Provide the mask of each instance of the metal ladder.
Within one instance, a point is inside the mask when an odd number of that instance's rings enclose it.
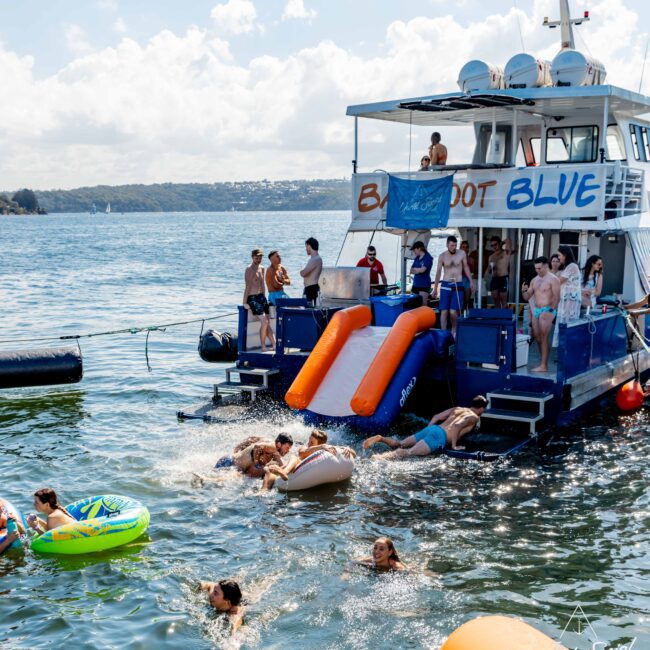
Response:
[[[546,402],[554,398],[550,393],[531,392],[502,389],[487,393],[488,407],[482,415],[481,420],[489,420],[505,422],[519,422],[528,424],[529,435],[533,436],[537,434],[537,425],[544,419]]]
[[[226,381],[214,384],[213,400],[218,401],[223,395],[234,394],[249,394],[251,401],[255,401],[257,394],[268,390],[269,386],[269,377],[280,372],[278,369],[254,368],[241,368],[236,366],[232,366],[225,369],[226,377]],[[247,375],[251,377],[262,377],[262,383],[243,383],[243,379]],[[239,375],[239,381],[233,381],[231,376],[234,373]]]

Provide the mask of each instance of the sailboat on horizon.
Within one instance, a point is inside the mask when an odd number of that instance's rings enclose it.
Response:
[[[110,214],[111,212],[111,205],[109,201],[106,206],[105,212],[106,214]]]

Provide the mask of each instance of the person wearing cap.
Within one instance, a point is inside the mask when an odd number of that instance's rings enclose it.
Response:
[[[421,166],[419,170],[420,171],[429,171],[429,167],[431,163],[431,158],[427,155],[426,155],[422,157],[421,162]]]
[[[410,250],[416,254],[410,272],[413,277],[412,292],[421,296],[424,305],[427,306],[429,297],[429,293],[431,286],[431,272],[433,264],[433,258],[428,252],[424,243],[418,240],[412,245]]]
[[[286,269],[281,263],[281,257],[279,251],[274,250],[269,253],[268,257],[270,261],[270,265],[266,272],[265,278],[267,288],[269,292],[268,296],[268,300],[271,305],[276,306],[276,299],[289,298],[284,290],[284,286],[288,286],[292,283]]]
[[[261,265],[263,254],[261,249],[257,248],[252,250],[251,254],[252,262],[246,269],[244,278],[245,280],[245,287],[243,297],[243,304],[260,322],[260,334],[261,348],[264,353],[267,350],[266,345],[267,338],[273,348],[275,345],[275,341],[269,318],[269,304],[265,295],[265,282],[264,269]]]
[[[380,277],[381,275],[382,284],[387,285],[387,279],[384,270],[383,264],[377,259],[375,246],[369,245],[367,248],[366,256],[357,262],[356,266],[362,268],[370,268],[370,285],[378,285]]]

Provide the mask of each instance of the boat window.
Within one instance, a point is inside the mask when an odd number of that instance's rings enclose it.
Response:
[[[527,162],[524,149],[523,142],[520,138],[518,146],[515,164],[519,167],[523,167],[527,165]]]
[[[634,124],[630,124],[630,130],[632,146],[633,153],[635,160],[641,160],[639,145],[637,134],[637,128]]]
[[[533,156],[533,164],[541,160],[541,138],[535,137],[529,140]]]
[[[552,129],[547,130],[547,163],[578,162],[596,162],[598,155],[598,126],[581,126]]]
[[[523,261],[531,261],[542,255],[544,251],[544,234],[541,232],[530,232],[526,234],[524,246],[524,254]]]
[[[608,161],[626,160],[625,149],[620,130],[617,125],[609,125],[607,129],[606,146],[607,151],[606,153],[606,157]]]
[[[644,126],[641,130],[641,139],[643,142],[643,149],[645,153],[645,159],[650,161],[650,141],[648,141],[648,129]]]

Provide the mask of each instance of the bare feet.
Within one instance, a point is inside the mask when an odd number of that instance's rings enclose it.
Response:
[[[382,437],[383,436],[377,435],[375,435],[370,437],[363,441],[362,445],[364,449],[368,449],[373,445],[381,441]]]
[[[548,372],[548,370],[547,366],[541,366],[541,365],[537,367],[532,369],[531,368],[531,372]]]

